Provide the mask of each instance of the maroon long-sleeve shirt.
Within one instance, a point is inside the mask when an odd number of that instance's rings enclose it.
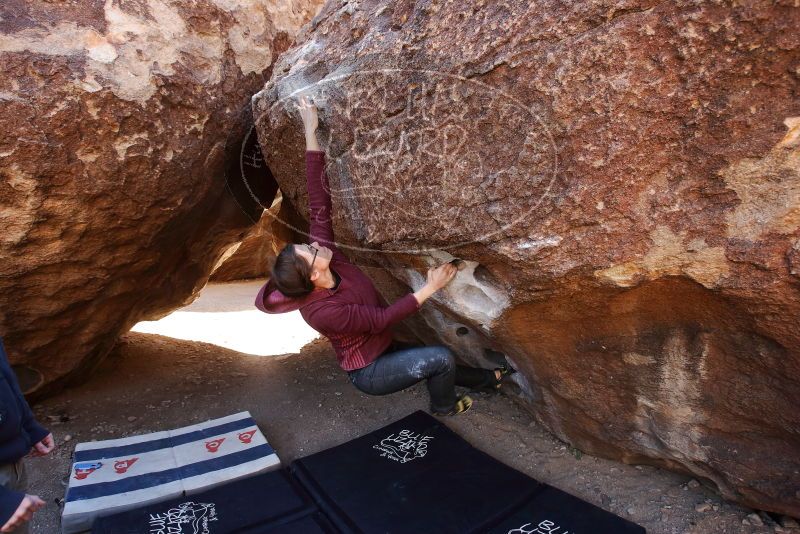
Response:
[[[335,350],[340,366],[348,371],[365,367],[374,361],[390,345],[392,338],[391,326],[417,311],[420,305],[411,292],[388,306],[367,276],[347,259],[335,244],[331,216],[332,204],[325,165],[325,156],[323,151],[306,151],[306,172],[310,209],[310,242],[316,241],[333,251],[330,267],[341,279],[337,287],[333,289],[316,289],[306,296],[293,298],[283,295],[271,280],[261,288],[256,299],[256,307],[267,313],[282,313],[299,309],[306,322],[330,340]]]

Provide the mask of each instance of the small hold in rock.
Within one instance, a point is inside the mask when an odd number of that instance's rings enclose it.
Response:
[[[466,266],[466,262],[463,260],[456,258],[450,261],[450,263],[454,265],[458,270],[458,271],[462,271]]]

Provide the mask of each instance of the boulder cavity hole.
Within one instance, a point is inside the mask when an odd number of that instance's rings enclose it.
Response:
[[[264,210],[269,209],[275,200],[278,192],[278,185],[262,153],[253,120],[251,107],[247,104],[241,113],[239,119],[230,132],[226,141],[225,152],[225,180],[227,189],[243,212],[254,224],[258,222]]]

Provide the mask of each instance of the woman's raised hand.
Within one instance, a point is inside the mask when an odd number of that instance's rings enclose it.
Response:
[[[298,105],[299,112],[303,122],[306,134],[311,134],[315,132],[318,126],[318,119],[317,108],[306,94],[300,97]]]
[[[427,273],[427,282],[434,290],[438,290],[446,286],[455,276],[458,271],[458,267],[449,262],[436,267],[429,269]]]
[[[427,272],[427,283],[422,287],[413,293],[419,305],[421,305],[436,292],[448,284],[455,276],[459,269],[452,263],[448,262],[435,268],[430,268]]]

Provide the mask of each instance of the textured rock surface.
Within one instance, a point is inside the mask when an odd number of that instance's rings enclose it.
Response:
[[[271,263],[277,254],[285,244],[273,231],[272,227],[280,210],[281,203],[279,199],[261,218],[255,226],[249,230],[242,241],[230,247],[222,256],[212,274],[209,280],[218,282],[267,277]]]
[[[793,1],[767,3],[618,1],[468,2],[398,2],[329,2],[294,48],[280,58],[270,82],[254,100],[254,112],[264,153],[287,198],[304,207],[301,130],[291,102],[299,92],[311,93],[321,110],[323,144],[328,152],[338,235],[353,256],[384,267],[406,286],[418,286],[424,266],[458,255],[469,264],[437,302],[425,306],[425,336],[435,334],[475,362],[508,354],[522,371],[519,380],[538,418],[560,437],[587,451],[631,462],[648,462],[690,472],[715,484],[725,497],[764,509],[800,516],[800,329],[796,328],[800,309],[800,147],[800,10]]]
[[[30,368],[28,384],[44,392],[89,369],[108,352],[119,334],[141,319],[158,317],[189,300],[203,285],[220,255],[251,226],[225,190],[225,159],[238,158],[238,153],[226,153],[226,144],[252,94],[262,86],[277,53],[289,45],[298,28],[312,17],[321,1],[200,0],[191,4],[174,0],[147,0],[55,3],[42,0],[6,0],[0,7],[0,204],[0,327],[14,362]]]

